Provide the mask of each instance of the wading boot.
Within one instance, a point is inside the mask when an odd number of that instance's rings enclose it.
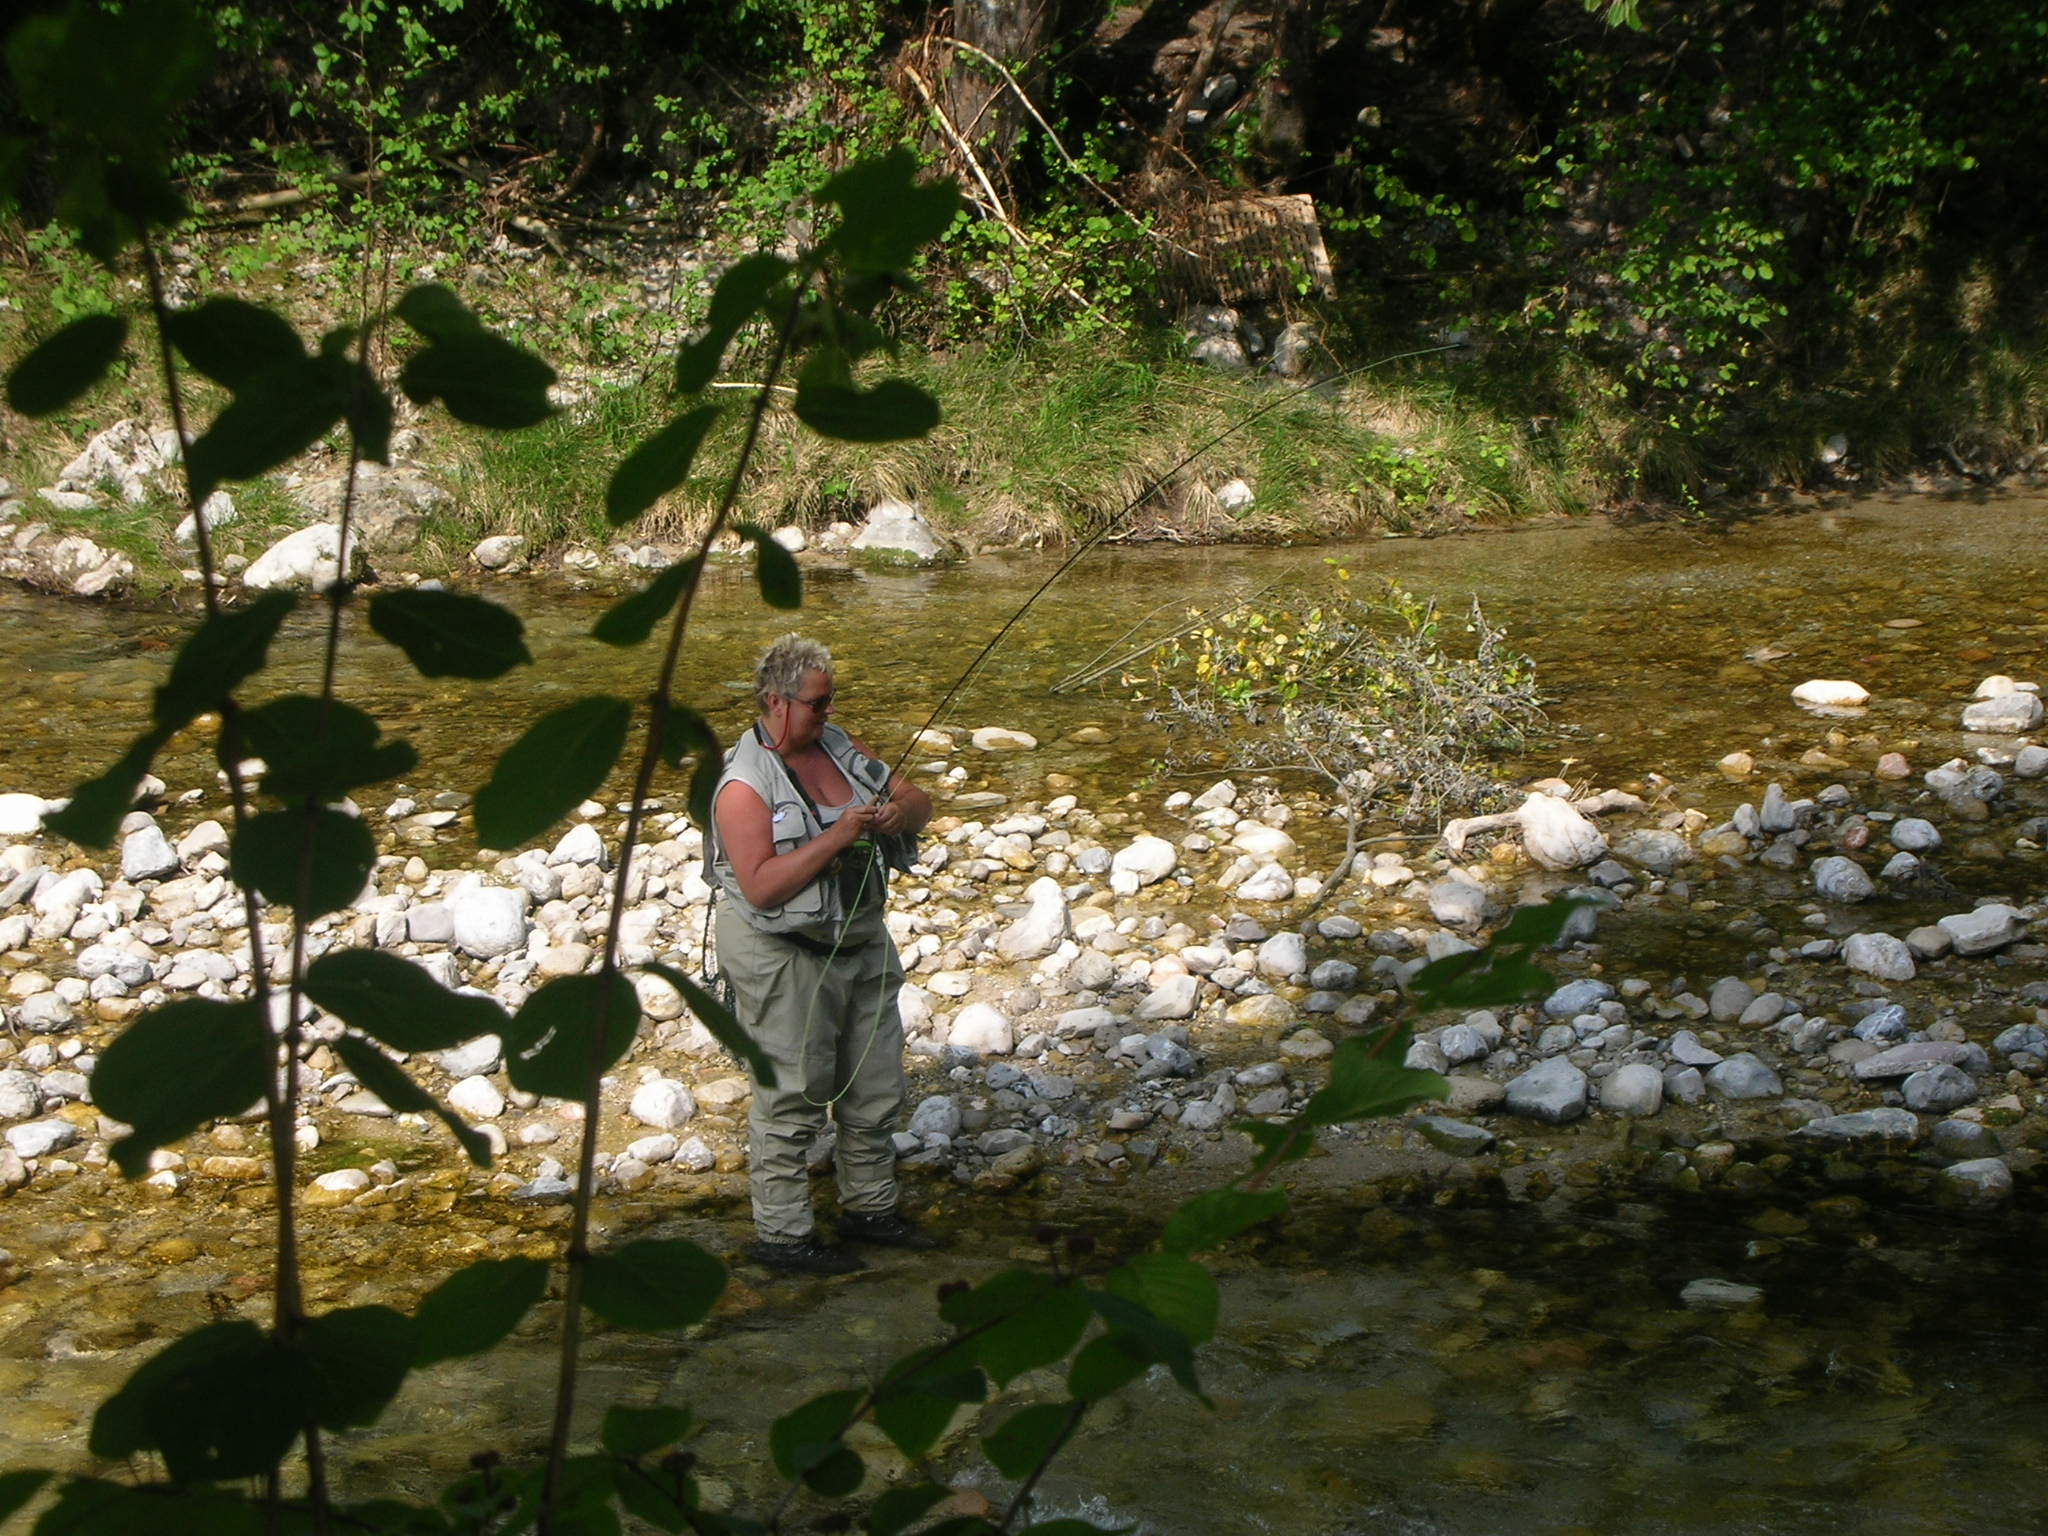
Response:
[[[791,1273],[834,1275],[853,1273],[866,1267],[858,1257],[840,1248],[825,1245],[812,1236],[796,1240],[759,1239],[745,1249],[745,1257],[770,1269]]]
[[[942,1246],[941,1240],[917,1223],[893,1210],[872,1212],[843,1212],[836,1220],[836,1228],[842,1238],[848,1241],[918,1251],[934,1250]]]

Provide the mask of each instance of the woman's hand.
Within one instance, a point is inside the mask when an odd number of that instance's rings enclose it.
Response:
[[[874,812],[872,827],[875,832],[883,834],[893,834],[906,830],[907,818],[903,808],[894,799],[880,802],[872,808]]]

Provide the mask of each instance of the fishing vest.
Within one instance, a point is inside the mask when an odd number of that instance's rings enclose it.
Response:
[[[757,727],[750,727],[728,751],[718,790],[735,781],[749,786],[769,809],[775,855],[787,853],[822,834],[825,826],[779,755],[762,741]],[[723,901],[731,902],[753,928],[769,933],[833,939],[848,915],[839,880],[829,870],[777,907],[761,908],[747,901],[716,831],[714,815],[709,866]],[[888,765],[862,753],[843,729],[827,722],[819,742],[853,789],[854,803],[870,804],[886,795],[890,774]],[[867,877],[876,883],[875,899],[862,907],[879,913],[886,873],[878,864]]]

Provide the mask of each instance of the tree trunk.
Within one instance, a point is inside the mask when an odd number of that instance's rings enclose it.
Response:
[[[972,145],[985,170],[1006,180],[1007,162],[1028,116],[1012,89],[987,64],[964,51],[956,51],[946,83],[946,112],[963,138]],[[1002,61],[1028,92],[1038,78],[1037,57],[1051,27],[1057,0],[954,0],[952,36]]]

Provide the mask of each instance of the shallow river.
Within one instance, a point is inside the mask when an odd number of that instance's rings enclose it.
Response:
[[[2039,1298],[2048,1234],[2027,1200],[1991,1219],[1866,1204],[1852,1183],[1754,1199],[1620,1200],[1590,1191],[1538,1205],[1473,1199],[1383,1208],[1331,1191],[1309,1200],[1297,1228],[1225,1265],[1224,1334],[1203,1356],[1213,1413],[1149,1382],[1104,1413],[1045,1485],[1051,1506],[1156,1533],[1668,1533],[1673,1536],[2039,1532],[2048,1518],[2048,1317]],[[942,722],[1025,728],[1048,746],[988,765],[998,788],[1042,798],[1046,772],[1070,774],[1090,804],[1179,787],[1147,776],[1162,743],[1114,689],[1052,696],[1049,685],[1114,650],[1123,635],[1342,555],[1363,578],[1386,574],[1460,615],[1473,596],[1536,662],[1561,737],[1523,767],[1605,785],[1665,776],[1680,803],[1720,814],[1747,791],[1720,783],[1715,760],[1741,747],[1767,772],[1820,743],[1827,729],[1789,703],[1791,685],[1810,677],[1854,677],[1876,696],[1870,716],[1841,729],[1917,744],[1916,764],[1949,755],[1958,708],[1988,672],[2048,681],[2048,500],[1868,501],[1721,529],[1576,527],[1327,551],[1105,549],[1054,588]],[[132,1367],[146,1339],[248,1301],[265,1258],[260,1216],[227,1200],[162,1207],[77,1189],[0,1202],[0,1245],[43,1262],[0,1297],[0,1466],[81,1465],[89,1405]],[[703,1461],[751,1494],[767,1421],[811,1393],[846,1384],[930,1335],[932,1283],[1030,1252],[1029,1223],[1049,1216],[1118,1244],[1156,1224],[1168,1203],[1140,1179],[1069,1190],[1064,1207],[967,1220],[953,1255],[888,1261],[852,1281],[744,1290],[693,1340],[598,1338],[588,1399],[689,1402],[711,1423]],[[180,620],[0,594],[0,788],[53,792],[139,727]],[[931,574],[818,578],[800,621],[841,655],[841,718],[893,756],[995,626],[1053,566],[1023,557]],[[650,658],[581,639],[603,599],[506,585],[542,667],[482,688],[421,684],[375,642],[350,650],[343,689],[421,747],[420,790],[473,789],[523,718],[579,691],[641,692]],[[385,1425],[338,1448],[357,1483],[426,1491],[478,1445],[520,1450],[536,1440],[551,1370],[543,1320],[498,1355],[445,1365],[412,1387]],[[436,1226],[313,1214],[313,1288],[321,1306],[404,1299],[466,1256],[548,1241],[545,1220],[465,1197]],[[728,726],[742,718],[749,653],[797,616],[765,614],[735,571],[717,579],[682,691]],[[613,1227],[676,1231],[729,1251],[741,1230],[723,1203],[699,1212],[608,1206]],[[1761,1286],[1761,1304],[1731,1313],[1687,1310],[1679,1291],[1702,1276]],[[310,620],[281,647],[279,674],[304,682],[313,663]],[[160,770],[175,784],[200,781],[198,750]],[[1110,732],[1109,748],[1066,744],[1088,722]],[[971,1437],[940,1462],[968,1476]]]

